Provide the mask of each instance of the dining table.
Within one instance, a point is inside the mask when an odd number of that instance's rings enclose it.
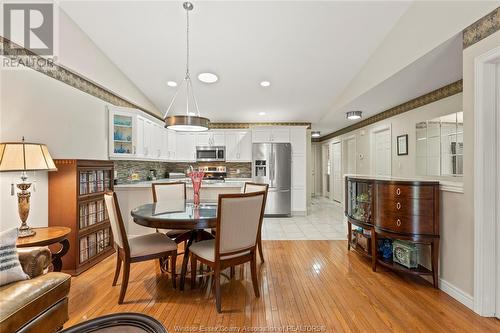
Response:
[[[187,232],[177,238],[188,240],[184,252],[179,286],[180,290],[184,290],[185,280],[189,258],[189,248],[193,242],[209,238],[214,238],[205,229],[216,228],[217,210],[217,201],[201,201],[198,205],[189,200],[170,200],[167,202],[147,203],[132,209],[131,214],[135,223],[142,226],[157,229],[165,229],[184,230]]]

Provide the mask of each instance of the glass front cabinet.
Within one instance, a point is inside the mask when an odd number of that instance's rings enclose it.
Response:
[[[346,216],[355,224],[362,224],[361,227],[365,224],[372,225],[373,190],[373,182],[370,180],[363,180],[352,178],[347,178],[346,183]]]
[[[109,153],[110,157],[122,157],[126,156],[130,157],[136,155],[137,143],[137,130],[136,115],[126,111],[120,111],[118,107],[109,108],[109,132],[110,136],[109,141]]]

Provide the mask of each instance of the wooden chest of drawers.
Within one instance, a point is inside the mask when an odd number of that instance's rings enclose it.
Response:
[[[390,232],[423,235],[439,235],[438,213],[436,205],[439,194],[439,188],[433,184],[426,185],[420,184],[410,185],[377,181],[375,187],[375,202],[376,206],[375,217],[375,227]]]
[[[377,264],[396,270],[418,275],[432,275],[434,287],[438,287],[439,230],[440,212],[440,196],[439,183],[431,181],[408,181],[362,177],[346,177],[345,213],[348,219],[348,239],[351,240],[352,225],[370,232],[371,248],[368,253],[360,252],[372,258],[372,268],[375,272]],[[407,240],[412,242],[430,246],[432,270],[422,266],[408,268],[400,265],[389,258],[383,258],[378,249],[378,238],[399,239]],[[357,250],[356,244],[350,242],[347,247]]]

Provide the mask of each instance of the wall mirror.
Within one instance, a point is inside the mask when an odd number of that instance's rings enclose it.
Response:
[[[463,173],[463,112],[457,112],[451,114],[425,121],[416,124],[416,166],[417,174],[431,176],[461,176]]]

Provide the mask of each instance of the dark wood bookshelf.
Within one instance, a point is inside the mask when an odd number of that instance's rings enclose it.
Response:
[[[113,189],[114,166],[112,161],[60,159],[54,161],[59,170],[49,173],[49,226],[66,226],[72,230],[68,238],[70,245],[69,251],[63,258],[63,271],[73,275],[77,275],[101,261],[114,252],[112,234],[109,221],[104,202],[104,193]]]

